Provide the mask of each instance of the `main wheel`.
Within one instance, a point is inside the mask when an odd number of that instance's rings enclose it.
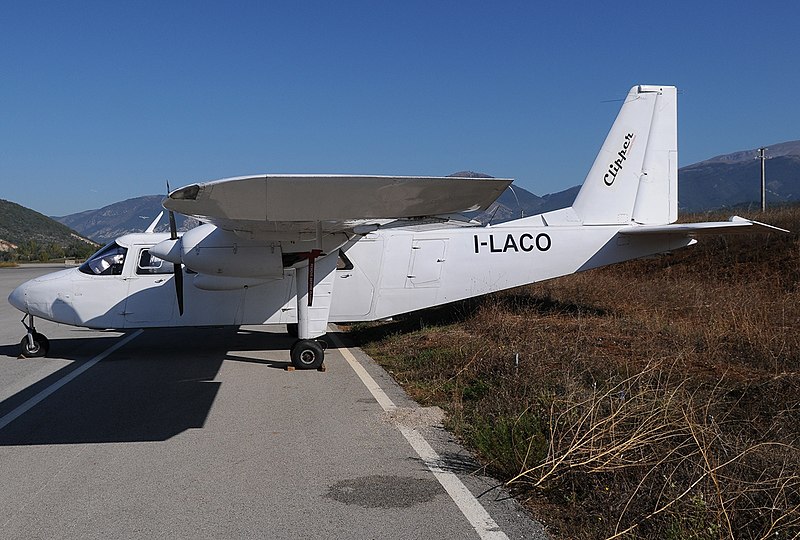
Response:
[[[317,369],[322,365],[324,358],[324,351],[321,345],[315,340],[300,340],[295,343],[291,350],[291,360],[296,369]]]
[[[46,355],[49,350],[49,340],[44,335],[37,332],[33,334],[33,347],[30,346],[27,335],[23,337],[20,343],[20,350],[23,357],[29,358],[42,357]]]

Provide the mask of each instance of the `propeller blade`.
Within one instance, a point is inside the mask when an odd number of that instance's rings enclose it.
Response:
[[[173,264],[174,270],[174,274],[176,291],[179,313],[180,316],[182,316],[184,311],[183,292],[183,272],[181,264]]]
[[[171,209],[168,213],[170,230],[170,237],[173,241],[177,239],[177,229],[175,217],[174,213]],[[167,190],[169,194],[169,185],[167,181]]]
[[[169,211],[169,213],[170,238],[175,241],[178,237],[177,234],[177,230],[175,217],[173,211]]]
[[[173,263],[174,275],[174,282],[175,284],[179,315],[182,316],[184,311],[183,290],[183,274],[182,265],[179,263]],[[170,239],[174,241],[178,239],[176,222],[174,212],[170,210],[168,214],[169,218],[170,234]],[[167,180],[167,195],[170,191],[169,183]]]

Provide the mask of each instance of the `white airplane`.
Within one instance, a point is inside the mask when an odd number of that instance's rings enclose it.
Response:
[[[171,233],[154,233],[155,221],[144,234],[127,234],[101,249],[79,268],[62,270],[27,282],[13,290],[8,301],[22,312],[27,333],[21,342],[21,353],[28,358],[47,354],[48,340],[34,329],[35,316],[65,324],[100,329],[120,329],[216,325],[283,324],[299,339],[291,349],[291,361],[297,368],[314,369],[323,363],[327,323],[379,319],[692,245],[701,234],[784,231],[775,227],[738,217],[722,222],[675,224],[678,214],[677,104],[675,86],[639,86],[632,87],[572,207],[490,226],[468,221],[458,212],[488,208],[512,181],[507,179],[357,176],[303,176],[267,175],[233,178],[194,184],[170,192],[163,204],[170,213]],[[200,219],[204,224],[178,236],[173,211]]]

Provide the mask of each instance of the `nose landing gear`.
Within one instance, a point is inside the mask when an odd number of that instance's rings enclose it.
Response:
[[[43,334],[36,332],[33,315],[26,314],[21,321],[27,332],[20,342],[20,353],[21,357],[29,358],[42,357],[48,353],[49,349],[49,340]],[[26,318],[29,319],[29,323],[26,323]]]

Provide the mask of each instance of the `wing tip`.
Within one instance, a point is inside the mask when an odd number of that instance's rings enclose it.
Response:
[[[776,226],[753,220],[734,215],[729,218],[730,223],[731,222],[744,224],[745,222],[760,229],[765,229],[767,230],[762,232],[772,232],[791,233],[791,231],[786,229],[781,228]]]

